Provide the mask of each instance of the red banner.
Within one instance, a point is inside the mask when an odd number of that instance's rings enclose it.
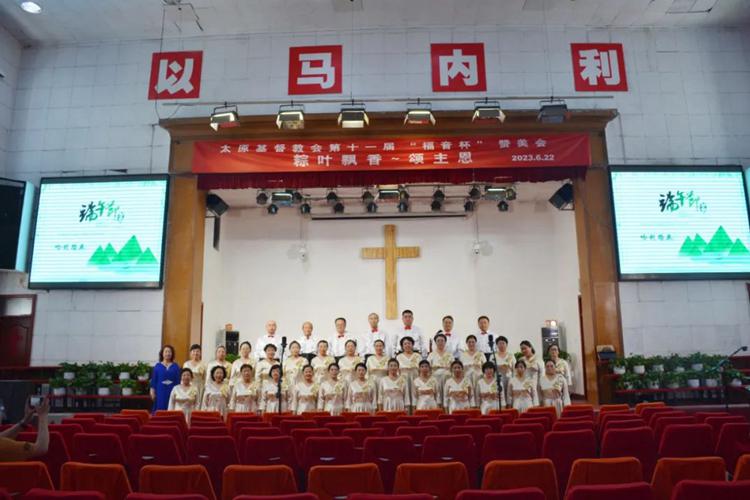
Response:
[[[587,134],[557,134],[553,135],[501,135],[458,137],[404,138],[366,138],[329,140],[195,141],[192,168],[193,173],[275,173],[332,172],[414,170],[442,170],[504,168],[589,166],[591,160]]]

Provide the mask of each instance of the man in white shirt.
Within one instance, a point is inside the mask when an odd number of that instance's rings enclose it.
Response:
[[[443,328],[441,332],[446,336],[446,351],[450,352],[455,358],[457,358],[464,344],[463,340],[458,333],[453,332],[454,319],[451,315],[447,315],[442,318],[442,324]]]
[[[313,324],[309,321],[305,321],[302,325],[302,335],[295,340],[300,344],[301,349],[300,350],[301,355],[310,361],[317,353],[317,347],[318,339],[313,334]]]
[[[428,346],[423,338],[423,334],[421,329],[413,324],[414,317],[412,311],[407,309],[402,312],[402,325],[393,337],[392,344],[392,353],[395,354],[401,351],[400,342],[405,337],[411,337],[414,341],[414,351],[420,352],[424,358],[429,353],[427,352]]]
[[[369,331],[362,334],[359,344],[359,351],[366,355],[375,354],[374,343],[377,339],[383,341],[386,347],[385,352],[386,356],[390,357],[393,356],[392,343],[389,335],[379,327],[379,315],[373,312],[368,315],[368,322],[370,327]]]
[[[331,354],[337,359],[345,355],[345,343],[349,340],[357,341],[357,339],[346,330],[347,322],[345,318],[341,317],[335,319],[336,332],[330,343],[331,347]],[[357,353],[361,352],[361,347],[357,343]]]
[[[477,350],[478,350],[488,355],[492,353],[488,340],[489,335],[492,335],[494,339],[497,339],[497,335],[493,332],[489,330],[490,322],[488,316],[482,315],[477,320],[479,331],[476,335],[477,339]]]
[[[253,351],[257,359],[259,360],[265,357],[265,347],[269,344],[273,344],[277,349],[280,356],[280,349],[281,339],[276,335],[277,325],[276,320],[268,320],[265,325],[266,333],[257,340]]]

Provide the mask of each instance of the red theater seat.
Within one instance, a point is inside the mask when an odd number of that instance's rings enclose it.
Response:
[[[72,452],[72,460],[77,462],[99,464],[117,464],[126,465],[127,462],[123,446],[118,436],[110,433],[98,434],[81,433],[74,436]]]
[[[534,423],[530,424],[514,423],[512,424],[504,424],[502,433],[511,433],[528,432],[533,434],[537,448],[536,452],[538,456],[541,456],[545,433],[543,425]]]
[[[303,446],[302,461],[301,466],[306,472],[312,467],[318,465],[347,465],[359,462],[359,457],[354,447],[354,442],[351,438],[345,437],[309,437],[305,442]]]
[[[375,464],[368,463],[348,465],[328,466],[317,465],[311,468],[309,472],[307,491],[316,494],[320,500],[331,500],[343,498],[352,493],[383,493],[383,486],[378,468]]]
[[[478,461],[478,456],[472,435],[464,434],[459,435],[429,436],[425,439],[422,449],[422,462],[427,463],[461,462],[466,468],[471,485],[477,484]]]
[[[231,500],[240,495],[289,495],[297,492],[297,486],[294,471],[285,465],[267,466],[234,465],[225,468],[223,478],[222,500]]]
[[[90,490],[98,491],[104,494],[107,500],[121,500],[132,492],[125,469],[122,465],[114,464],[85,464],[70,462],[63,465],[61,472],[61,490],[73,491]]]
[[[294,440],[289,436],[275,436],[271,437],[250,437],[245,440],[242,461],[244,465],[284,465],[289,467],[295,471],[298,467],[298,462]]]
[[[672,500],[703,500],[710,499],[733,500],[746,500],[750,498],[750,481],[737,481],[729,482],[707,481],[685,480],[679,482],[673,491]]]
[[[480,457],[480,462],[483,467],[489,462],[495,460],[526,460],[539,458],[535,437],[531,432],[519,432],[517,433],[493,433],[486,436]]]
[[[204,466],[208,473],[215,492],[218,497],[222,493],[222,481],[224,469],[228,466],[239,464],[239,458],[234,439],[228,436],[192,436],[188,438],[187,447],[186,464],[196,464]]]
[[[139,491],[143,493],[166,494],[172,495],[197,494],[203,495],[210,500],[216,499],[208,473],[203,465],[162,466],[158,465],[147,465],[141,469],[139,477]]]
[[[740,456],[750,450],[750,423],[727,423],[722,426],[715,449],[714,455],[722,457],[726,464],[728,471],[733,471]]]
[[[531,487],[527,488],[521,488],[502,491],[467,490],[461,491],[456,498],[456,500],[545,500],[544,492],[540,488]]]
[[[561,498],[565,491],[573,462],[578,459],[585,458],[595,458],[597,455],[597,442],[593,431],[587,430],[579,431],[557,431],[549,433],[545,436],[542,456],[551,460],[555,466]]]
[[[459,492],[469,488],[468,474],[464,465],[458,462],[447,462],[445,463],[413,464],[407,463],[398,466],[394,486],[394,494],[423,493],[431,494],[435,500],[454,500]]]
[[[375,463],[379,468],[384,487],[384,491],[389,492],[392,490],[397,467],[401,464],[417,462],[419,458],[415,450],[412,439],[407,436],[397,436],[395,437],[386,437],[368,438],[365,440],[362,455],[362,461]]]
[[[14,497],[35,488],[40,488],[50,490],[54,489],[50,475],[45,464],[38,461],[28,461],[26,462],[0,462],[0,488],[6,490],[9,495]]]
[[[79,491],[73,492],[49,490],[49,489],[34,488],[21,497],[24,500],[41,500],[54,499],[77,500],[107,500],[103,493],[96,491]]]
[[[706,424],[692,424],[682,425],[679,424],[667,426],[662,436],[659,447],[658,453],[659,457],[692,457],[709,456],[713,454],[714,450],[712,435],[710,426]]]
[[[602,440],[600,454],[601,458],[630,457],[635,457],[640,461],[643,471],[643,479],[650,482],[657,459],[657,447],[652,430],[647,427],[633,429],[615,429],[607,431]]]
[[[39,457],[35,457],[34,461],[42,461],[46,466],[53,483],[57,487],[60,483],[60,472],[61,466],[70,460],[69,451],[61,434],[54,432],[49,432],[49,439],[48,450],[46,454]],[[20,441],[35,442],[37,438],[37,432],[21,432],[15,438]]]
[[[618,485],[583,485],[572,488],[564,500],[653,500],[651,488],[648,483],[634,483]]]

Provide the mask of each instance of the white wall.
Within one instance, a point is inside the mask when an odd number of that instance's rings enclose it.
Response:
[[[313,221],[301,218],[294,208],[283,209],[275,216],[269,216],[263,208],[230,210],[222,219],[221,251],[216,252],[207,236],[204,299],[204,345],[214,345],[217,331],[230,322],[241,332],[241,339],[254,341],[263,333],[266,319],[277,319],[280,334],[291,339],[301,334],[302,321],[312,320],[317,334],[325,338],[334,336],[334,318],[347,317],[351,333],[368,333],[367,315],[376,311],[383,320],[383,328],[394,332],[401,320],[385,321],[385,268],[382,261],[362,260],[360,248],[383,246],[383,224],[397,224],[397,245],[421,247],[420,258],[398,261],[399,309],[413,309],[416,324],[429,334],[441,329],[441,318],[448,313],[456,318],[455,331],[462,335],[477,332],[476,319],[481,313],[490,316],[492,330],[509,338],[512,350],[518,351],[519,342],[528,338],[538,349],[541,345],[540,329],[546,319],[556,319],[566,326],[567,345],[580,363],[580,333],[577,300],[579,279],[574,212],[556,210],[546,201],[561,183],[520,184],[517,199],[508,213],[500,213],[493,203],[483,204],[476,214],[468,218],[420,220],[377,220]],[[479,217],[479,241],[486,242],[482,256],[471,252],[475,236],[475,217]],[[296,250],[300,242],[300,223],[308,251],[307,261],[300,260]]]
[[[4,75],[0,80],[0,177],[5,176],[8,169],[6,165],[6,153],[8,146],[9,131],[11,127],[12,114],[15,89],[21,57],[21,46],[7,31],[0,27],[0,74]]]
[[[430,96],[429,43],[450,41],[485,42],[489,88],[494,95],[549,95],[552,83],[556,95],[573,93],[569,42],[612,41],[624,43],[630,91],[616,94],[612,100],[583,100],[569,103],[574,107],[616,107],[622,115],[607,128],[607,145],[612,163],[750,163],[750,70],[748,30],[725,28],[653,29],[551,29],[549,58],[546,32],[538,28],[484,26],[474,27],[365,30],[352,34],[348,25],[335,32],[254,34],[227,38],[210,37],[167,42],[163,49],[204,49],[204,71],[201,100],[213,101],[286,97],[288,46],[293,45],[342,43],[347,64],[344,92],[360,96]],[[208,116],[208,107],[176,108],[157,106],[145,99],[151,53],[159,49],[157,40],[31,48],[23,50],[6,157],[6,175],[36,181],[42,176],[66,173],[100,174],[114,168],[126,168],[132,173],[166,171],[168,160],[168,135],[156,125],[159,117]],[[128,329],[141,333],[114,350],[111,343],[91,349],[91,358],[127,357],[133,359],[152,353],[160,338],[160,323],[154,319],[161,308],[162,292],[115,292],[102,294],[95,310],[104,311],[107,325],[128,324]],[[71,335],[98,336],[86,314],[75,314],[79,292],[52,292],[40,303],[32,360],[36,365],[82,355]],[[644,301],[623,309],[626,351],[637,351],[639,334],[632,326],[650,306]],[[736,325],[742,335],[748,336],[747,302],[736,294],[740,311]],[[16,275],[0,274],[0,290],[20,287]],[[695,347],[674,342],[665,334],[661,335],[670,348],[686,353]],[[273,106],[241,107],[241,113],[275,113]],[[683,316],[687,307],[666,303],[665,311]],[[648,289],[650,285],[621,285],[625,299],[634,287]],[[390,104],[372,104],[369,109],[395,109]],[[332,111],[320,106],[308,106],[308,112]],[[519,101],[510,107],[529,107],[537,103]],[[712,294],[709,304],[725,301]]]

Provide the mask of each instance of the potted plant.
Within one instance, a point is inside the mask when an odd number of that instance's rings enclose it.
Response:
[[[650,371],[645,375],[646,385],[648,389],[659,389],[661,384],[662,374],[661,372],[654,371]]]
[[[89,394],[94,387],[95,383],[95,379],[88,376],[84,376],[82,377],[77,377],[72,383],[73,390],[76,395],[84,395]]]
[[[121,393],[122,396],[132,396],[137,385],[137,381],[130,379],[125,379],[120,381]]]
[[[613,373],[617,375],[624,375],[626,372],[627,362],[625,358],[615,358],[611,361],[613,368]]]
[[[650,371],[662,373],[665,371],[665,366],[667,359],[663,356],[654,356],[647,359],[647,363],[649,367]]]
[[[700,387],[701,379],[700,381],[701,373],[695,370],[687,370],[683,374],[687,382],[687,387],[694,388]]]
[[[143,382],[148,381],[151,371],[151,367],[147,363],[141,362],[137,362],[134,372],[136,376],[138,381]]]
[[[230,363],[234,363],[239,357],[238,355],[229,353],[226,356],[226,361],[228,361]]]
[[[665,372],[663,376],[663,382],[666,388],[673,389],[677,389],[683,386],[683,384],[686,382],[682,373],[672,372]]]
[[[96,380],[97,394],[100,396],[109,396],[111,392],[112,382],[111,378],[103,376]]]
[[[78,369],[78,365],[75,363],[69,363],[65,362],[60,364],[60,368],[62,372],[62,377],[64,380],[73,381],[76,377],[76,373]]]
[[[719,369],[714,366],[708,368],[704,371],[705,379],[705,387],[718,387],[720,384],[720,379],[721,375]]]
[[[729,382],[730,380],[729,385],[737,387],[743,385],[743,377],[741,372],[737,369],[730,365],[725,367],[724,375]]]
[[[121,381],[125,380],[129,380],[131,378],[131,374],[132,366],[127,363],[124,363],[117,365],[116,370],[118,374],[117,378]]]
[[[696,352],[688,356],[688,362],[690,363],[690,367],[692,371],[699,372],[703,371],[705,358],[703,354],[698,352]]]
[[[631,355],[628,359],[628,363],[631,369],[634,374],[643,375],[646,370],[645,364],[646,362],[645,358],[641,355]]]
[[[49,380],[49,385],[52,390],[53,396],[65,396],[66,392],[68,381],[62,377],[56,377]]]
[[[633,373],[626,373],[619,378],[617,382],[618,388],[628,390],[640,389],[643,385],[641,376]]]

